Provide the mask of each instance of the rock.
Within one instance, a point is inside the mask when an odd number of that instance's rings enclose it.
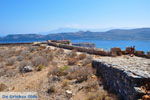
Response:
[[[150,100],[150,95],[144,95],[142,98],[142,100]]]
[[[114,56],[121,56],[122,54],[122,52],[120,48],[114,47],[116,48],[111,48],[111,55]]]
[[[72,91],[68,90],[66,90],[67,95],[68,94],[72,94]]]
[[[30,72],[34,70],[32,66],[26,66],[22,68],[21,67],[21,72],[26,73],[26,72]]]
[[[49,82],[51,83],[53,81],[60,81],[61,80],[60,77],[56,76],[53,76],[49,78]]]

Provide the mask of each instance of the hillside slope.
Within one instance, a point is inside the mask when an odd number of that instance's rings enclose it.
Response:
[[[150,40],[150,28],[138,28],[136,29],[114,29],[109,31],[103,32],[94,32],[88,31],[84,32],[86,31],[72,32],[64,33],[50,34],[46,35],[34,34],[21,34],[7,35],[6,37],[2,37],[1,36],[0,41],[32,41],[47,40],[51,39],[53,40],[57,39],[55,40],[64,39],[72,39],[70,40],[77,39],[87,39],[91,40],[89,39],[105,40]]]

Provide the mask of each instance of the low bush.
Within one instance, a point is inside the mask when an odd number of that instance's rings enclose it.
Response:
[[[58,67],[55,67],[51,68],[51,69],[48,74],[48,77],[52,75],[53,75],[56,76],[54,75],[58,76],[59,70],[59,68]]]
[[[79,57],[78,55],[79,60],[82,60],[86,58],[86,54],[79,54]]]
[[[39,71],[40,71],[46,67],[42,65],[40,65],[36,67],[38,72]]]
[[[63,88],[67,87],[69,83],[68,80],[63,80],[62,84],[62,88]]]
[[[29,55],[30,52],[28,51],[21,51],[20,56],[21,56],[25,57]]]
[[[92,63],[92,59],[94,59],[90,56],[86,57],[82,62],[83,66],[85,66],[91,63]]]
[[[107,92],[103,91],[99,91],[95,92],[91,92],[87,93],[87,99],[85,100],[118,100],[117,97],[113,96],[114,95],[109,95]]]
[[[15,63],[16,59],[17,58],[8,58],[6,61],[6,65],[9,66],[11,66]]]
[[[59,70],[62,72],[67,71],[65,70],[69,69],[69,66],[63,66],[62,68],[61,66]]]
[[[0,77],[6,74],[6,70],[2,69],[0,69]]]
[[[73,58],[77,56],[76,50],[72,50],[69,54],[68,52],[68,56],[71,58]]]
[[[54,55],[51,53],[49,53],[44,56],[48,61],[52,61],[54,59]]]
[[[92,73],[92,68],[86,67],[82,67],[80,68],[74,72],[70,73],[67,75],[67,79],[72,80],[72,79],[76,79],[77,81],[75,82],[80,83],[87,80],[90,75],[91,77]]]
[[[25,58],[22,56],[18,56],[16,57],[17,61],[21,61]]]
[[[57,90],[56,91],[56,86],[53,84],[52,83],[47,91],[48,94],[51,94],[56,92]]]
[[[49,76],[52,75],[60,76],[64,76],[68,74],[68,71],[66,71],[70,68],[68,66],[64,66],[59,68],[57,67],[55,67],[50,70],[48,74]]]
[[[25,61],[21,61],[18,66],[19,66],[19,71],[22,72],[22,69],[26,66],[33,66],[31,62],[24,60]]]
[[[4,62],[1,62],[0,64],[0,68],[4,68],[5,65]]]
[[[0,92],[6,89],[7,87],[5,84],[1,83],[0,86]]]
[[[78,59],[76,58],[69,58],[68,61],[68,65],[75,65],[77,63]]]
[[[50,84],[56,82],[61,81],[61,78],[58,76],[54,75],[52,76],[48,76],[48,81]]]
[[[34,46],[29,46],[27,50],[30,52],[36,51],[38,49]]]
[[[13,77],[17,75],[18,71],[19,70],[9,69],[7,70],[5,75],[8,77]]]
[[[58,66],[58,62],[54,61],[51,61],[51,65],[54,67],[57,67]]]
[[[97,91],[99,87],[99,85],[98,80],[94,79],[89,79],[88,81],[87,79],[86,86],[83,88],[86,89],[86,92]]]
[[[57,55],[62,54],[64,54],[64,49],[60,48],[62,49],[58,49],[56,52]]]
[[[33,66],[37,67],[38,66],[48,66],[48,62],[47,59],[43,58],[45,57],[40,56],[38,57],[34,57],[32,60],[32,62]]]

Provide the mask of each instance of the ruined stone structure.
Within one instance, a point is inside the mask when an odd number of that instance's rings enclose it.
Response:
[[[95,48],[96,47],[94,43],[74,43],[71,45],[76,46],[84,47]]]
[[[80,52],[86,52],[86,53],[98,55],[103,56],[118,56],[125,55],[129,54],[130,50],[130,48],[128,48],[124,51],[123,52],[120,48],[114,47],[116,48],[111,48],[111,50],[109,51],[105,51],[102,49],[95,48],[91,48],[79,46],[75,46],[71,44],[72,43],[66,44],[62,43],[49,40],[47,42],[48,46],[49,45],[61,48],[73,50],[74,49]],[[141,57],[143,57],[150,58],[150,54],[149,53],[145,54],[144,51],[138,51],[134,50],[134,55]]]
[[[132,65],[128,64],[130,65],[125,64],[121,66],[122,65],[116,65],[114,64],[118,62],[122,63],[124,63],[120,61],[122,60],[117,59],[116,62],[112,63],[109,63],[109,61],[106,63],[105,61],[99,60],[93,60],[92,65],[97,71],[97,75],[101,77],[102,77],[103,81],[104,87],[105,88],[113,93],[119,94],[121,100],[137,100],[143,96],[146,95],[150,95],[148,91],[150,91],[150,73],[147,68],[150,67],[150,66],[143,63],[143,66],[146,66],[138,69],[138,68],[139,67],[133,64],[132,67],[130,68],[131,67],[127,67]],[[148,100],[147,98],[146,100]]]
[[[76,50],[80,52],[85,52],[91,54],[99,55],[104,56],[109,56],[110,54],[110,52],[105,51],[101,49],[93,48],[89,48],[76,46],[63,44],[59,43],[53,42],[48,41],[48,45],[49,45],[61,48],[72,50]]]

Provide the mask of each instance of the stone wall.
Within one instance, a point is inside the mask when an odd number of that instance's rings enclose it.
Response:
[[[115,65],[109,64],[100,60],[93,60],[92,64],[93,68],[95,68],[97,72],[97,75],[101,77],[104,85],[104,88],[112,92],[113,93],[114,93],[118,94],[121,99],[122,100],[136,100],[140,98],[142,98],[142,96],[148,94],[140,87],[143,87],[147,85],[147,83],[149,87],[150,83],[150,77],[146,77],[138,75],[137,75],[131,71],[126,71],[121,68],[117,68],[113,67],[117,65]]]
[[[82,43],[72,43],[73,46],[78,46],[82,47],[95,48],[96,47],[94,43],[88,43],[84,42],[86,43],[82,42],[84,43],[80,42]]]
[[[99,55],[104,56],[109,56],[110,54],[110,52],[105,51],[101,49],[91,48],[81,47],[77,46],[69,45],[62,44],[53,42],[48,42],[48,46],[49,45],[61,48],[72,50],[76,50],[80,52],[85,52],[91,54]]]
[[[95,48],[90,48],[82,47],[71,45],[63,44],[55,42],[51,42],[50,40],[46,43],[49,45],[61,48],[72,50],[74,49],[80,52],[86,52],[86,53],[98,55],[103,56],[118,56],[125,55],[129,54],[125,52],[127,51],[123,51],[119,48],[111,48],[111,50],[109,51],[105,51],[101,49]],[[136,56],[150,58],[150,53],[145,54],[143,51],[135,51],[135,53],[134,53]]]

